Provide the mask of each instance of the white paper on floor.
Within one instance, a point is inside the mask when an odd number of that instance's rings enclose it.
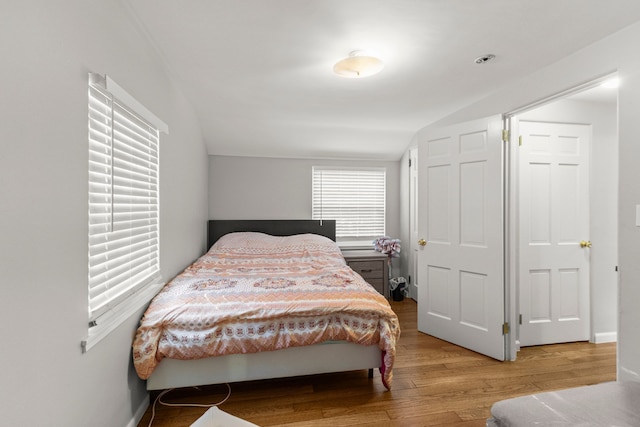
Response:
[[[257,425],[229,414],[221,410],[217,407],[213,407],[209,409],[190,426],[193,427],[259,427]]]

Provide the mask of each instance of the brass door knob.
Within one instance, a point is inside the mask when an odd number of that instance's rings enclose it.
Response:
[[[592,247],[592,243],[589,241],[584,241],[584,240],[580,242],[581,249],[582,248],[590,248]]]
[[[424,239],[420,239],[418,242],[419,247],[420,246],[424,246],[423,247],[427,244],[427,241]]]

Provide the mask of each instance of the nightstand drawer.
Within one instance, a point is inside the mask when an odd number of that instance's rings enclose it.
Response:
[[[348,264],[352,269],[366,279],[372,278],[379,279],[383,279],[384,269],[384,262],[375,260],[376,261],[350,261]]]
[[[373,250],[343,250],[343,256],[348,266],[357,273],[367,282],[371,285],[381,294],[389,299],[388,280],[388,257],[385,255]]]

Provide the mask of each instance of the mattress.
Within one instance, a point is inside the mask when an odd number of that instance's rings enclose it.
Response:
[[[600,384],[542,393],[505,400],[495,403],[491,409],[492,418],[487,421],[487,426],[492,427],[575,426],[598,426],[635,427],[640,426],[640,382],[608,382]]]
[[[399,323],[387,300],[361,277],[347,266],[337,245],[328,238],[311,234],[277,237],[259,233],[231,233],[223,237],[205,254],[167,284],[151,302],[142,319],[133,343],[134,366],[140,378],[147,379],[164,358],[191,360],[225,355],[254,353],[315,344],[331,341],[344,341],[367,346],[376,345],[382,350],[381,372],[385,387],[391,385],[396,342],[400,333]]]

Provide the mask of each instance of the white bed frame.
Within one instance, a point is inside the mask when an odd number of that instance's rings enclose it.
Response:
[[[374,368],[380,368],[382,361],[382,351],[375,345],[367,346],[346,342],[330,342],[311,346],[289,348],[275,351],[246,354],[236,354],[193,360],[163,359],[147,380],[147,390],[153,390],[234,382],[297,376],[368,369],[370,378]]]
[[[367,346],[346,342],[338,341],[312,345],[258,353],[226,355],[193,360],[163,359],[147,380],[147,390],[159,390],[173,388],[265,379],[359,370],[369,370],[369,377],[373,377],[373,369],[381,367],[382,361],[382,351],[375,345]],[[210,220],[208,226],[208,248],[221,236],[232,231],[256,231],[276,235],[289,235],[309,232],[326,236],[335,241],[335,220],[316,221],[308,220],[261,220],[255,221],[233,220]]]

